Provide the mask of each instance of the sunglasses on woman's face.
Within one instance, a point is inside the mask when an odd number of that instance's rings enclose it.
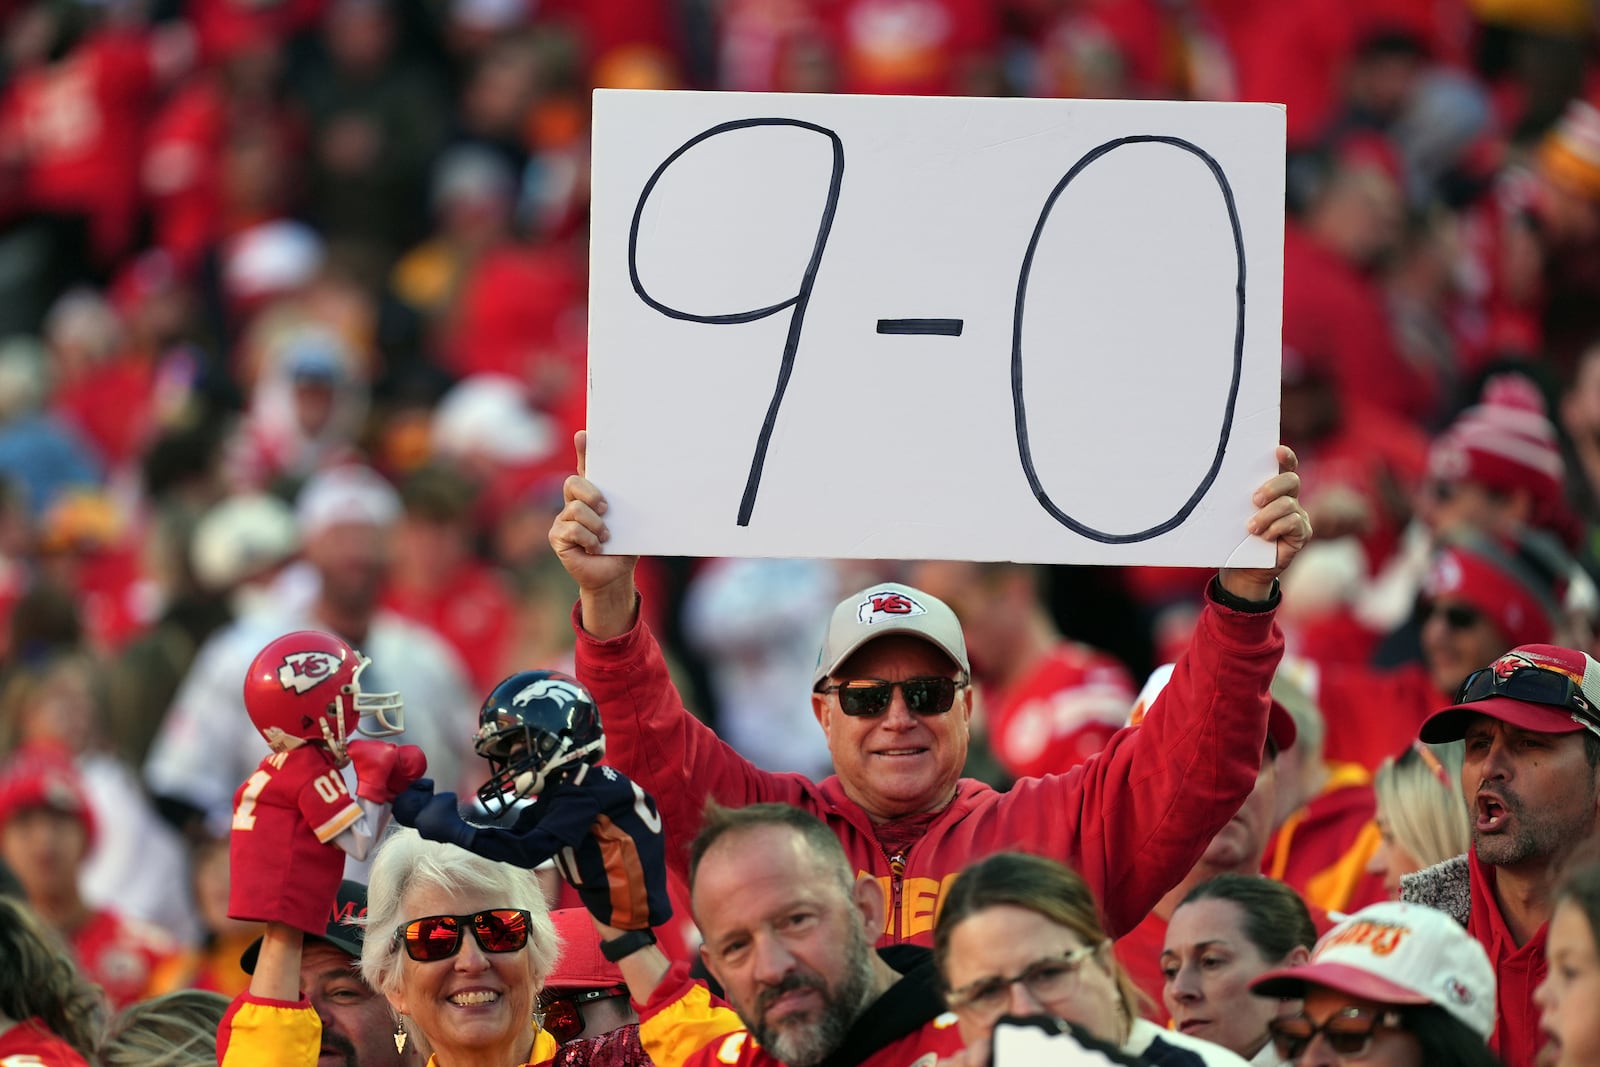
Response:
[[[394,940],[403,945],[408,956],[417,962],[432,962],[453,957],[461,947],[464,927],[471,930],[481,949],[487,953],[507,953],[519,951],[527,944],[531,914],[523,909],[502,908],[466,915],[436,915],[410,920],[395,931]]]
[[[1268,1024],[1269,1034],[1279,1056],[1292,1063],[1299,1059],[1319,1033],[1334,1054],[1358,1060],[1368,1054],[1379,1029],[1400,1029],[1402,1019],[1397,1011],[1374,1013],[1351,1007],[1340,1010],[1319,1025],[1303,1014],[1287,1018],[1271,1020]]]
[[[586,1030],[587,1022],[582,1013],[582,1005],[606,999],[629,996],[628,989],[624,986],[607,988],[557,995],[547,991],[541,993],[539,1010],[542,1016],[542,1026],[561,1044],[565,1044],[579,1037]]]

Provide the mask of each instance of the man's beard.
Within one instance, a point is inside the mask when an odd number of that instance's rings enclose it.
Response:
[[[356,1050],[352,1042],[344,1035],[336,1031],[328,1030],[325,1025],[321,1037],[321,1055],[330,1053],[340,1058],[343,1067],[359,1067],[359,1061]]]
[[[868,1005],[873,982],[873,950],[860,929],[852,927],[846,971],[835,989],[830,992],[821,978],[810,974],[792,973],[776,986],[764,990],[757,995],[751,1018],[741,1015],[755,1040],[778,1060],[790,1067],[813,1067],[835,1051],[851,1027]],[[807,988],[815,990],[823,1000],[823,1014],[813,1022],[792,1020],[782,1027],[766,1023],[766,1011],[769,1005],[786,992]]]
[[[1509,866],[1536,859],[1552,859],[1572,844],[1587,839],[1594,827],[1592,818],[1571,818],[1542,811],[1532,813],[1514,794],[1502,793],[1499,797],[1507,814],[1516,820],[1512,832],[1480,833],[1475,827],[1472,832],[1473,846],[1480,860],[1490,866]]]

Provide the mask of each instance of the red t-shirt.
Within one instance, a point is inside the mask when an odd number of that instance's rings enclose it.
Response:
[[[137,31],[105,31],[80,44],[62,61],[18,71],[0,107],[0,143],[10,142],[9,151],[20,152],[25,165],[22,199],[35,211],[50,211],[88,216],[94,251],[107,261],[124,251],[132,240],[139,199],[138,174],[144,131],[152,101],[154,75],[148,39]]]
[[[999,34],[996,6],[986,0],[838,0],[832,11],[830,27],[838,48],[843,92],[909,95],[951,95],[963,92],[962,68],[996,50]]]
[[[1113,656],[1083,644],[1062,640],[1015,685],[1002,692],[987,707],[990,749],[1007,773],[1017,778],[1064,772],[1102,749],[1112,734],[1127,724],[1129,710],[1138,692],[1127,669]]]
[[[514,635],[516,603],[505,582],[496,570],[471,560],[432,590],[406,590],[391,584],[385,595],[385,606],[434,630],[449,642],[463,660],[475,689],[486,693],[509,673],[506,658]]]
[[[180,948],[173,938],[159,928],[106,911],[94,911],[87,922],[72,933],[69,942],[85,976],[102,986],[113,1007],[120,1008],[158,992],[162,971],[179,963]]]
[[[15,1024],[0,1034],[0,1067],[87,1067],[87,1061],[76,1049],[46,1029],[40,1020],[33,1019]]]

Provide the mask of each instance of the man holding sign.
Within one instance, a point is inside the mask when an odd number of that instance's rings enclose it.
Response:
[[[887,583],[864,590],[836,607],[819,660],[812,701],[837,772],[821,782],[756,769],[683,708],[653,636],[639,618],[633,556],[606,555],[606,498],[585,476],[586,434],[577,436],[579,473],[565,482],[565,506],[552,526],[550,543],[581,589],[575,614],[577,675],[597,699],[608,736],[608,760],[656,796],[667,833],[682,842],[695,835],[709,798],[725,806],[784,801],[819,815],[839,837],[857,871],[877,877],[888,905],[880,943],[931,944],[933,918],[947,882],[968,862],[999,849],[1017,848],[1058,858],[1082,874],[1105,910],[1105,926],[1114,937],[1131,929],[1192,866],[1214,834],[1232,817],[1255,783],[1267,731],[1268,686],[1284,647],[1276,625],[1277,577],[1311,537],[1292,450],[1278,447],[1279,473],[1256,489],[1248,532],[1276,545],[1273,567],[1222,570],[1211,582],[1193,643],[1139,729],[1116,733],[1101,753],[1064,774],[1021,780],[1005,795],[963,776],[972,703],[969,668],[960,627],[947,605],[916,590]],[[686,852],[669,846],[668,858],[685,874]]]

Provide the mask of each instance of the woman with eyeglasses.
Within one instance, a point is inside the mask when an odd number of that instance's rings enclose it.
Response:
[[[1266,973],[1251,984],[1259,996],[1301,998],[1301,1013],[1274,1019],[1267,1025],[1278,1054],[1293,1067],[1326,1067],[1347,1063],[1373,1067],[1498,1067],[1499,1062],[1486,1046],[1495,1021],[1496,984],[1494,971],[1483,948],[1448,915],[1420,905],[1386,901],[1361,910],[1325,934],[1307,963]]]
[[[996,853],[964,869],[951,885],[934,927],[935,959],[967,1049],[968,1065],[984,1064],[995,1023],[1002,1016],[1048,1015],[1083,1026],[1090,1034],[1147,1063],[1180,1067],[1244,1067],[1246,1061],[1218,1045],[1161,1029],[1139,1015],[1135,988],[1116,960],[1099,919],[1097,904],[1082,878],[1063,864],[1036,855]]]
[[[413,830],[396,829],[379,845],[372,862],[360,967],[367,984],[387,998],[396,1015],[395,1043],[401,1050],[417,1033],[433,1051],[428,1067],[547,1067],[557,1052],[557,1040],[541,1027],[536,1007],[540,990],[558,955],[559,943],[538,885],[531,871],[487,860],[452,845],[425,841]],[[321,1028],[316,1013],[298,989],[303,934],[283,922],[268,923],[247,994],[234,1002],[219,1032],[220,1063],[226,1067],[313,1067],[319,1061]]]
[[[1469,813],[1459,788],[1464,745],[1459,742],[1430,746],[1417,741],[1398,755],[1386,759],[1376,770],[1373,782],[1376,799],[1376,821],[1381,841],[1367,864],[1367,872],[1382,877],[1389,899],[1400,899],[1401,877],[1466,853],[1470,842]]]

